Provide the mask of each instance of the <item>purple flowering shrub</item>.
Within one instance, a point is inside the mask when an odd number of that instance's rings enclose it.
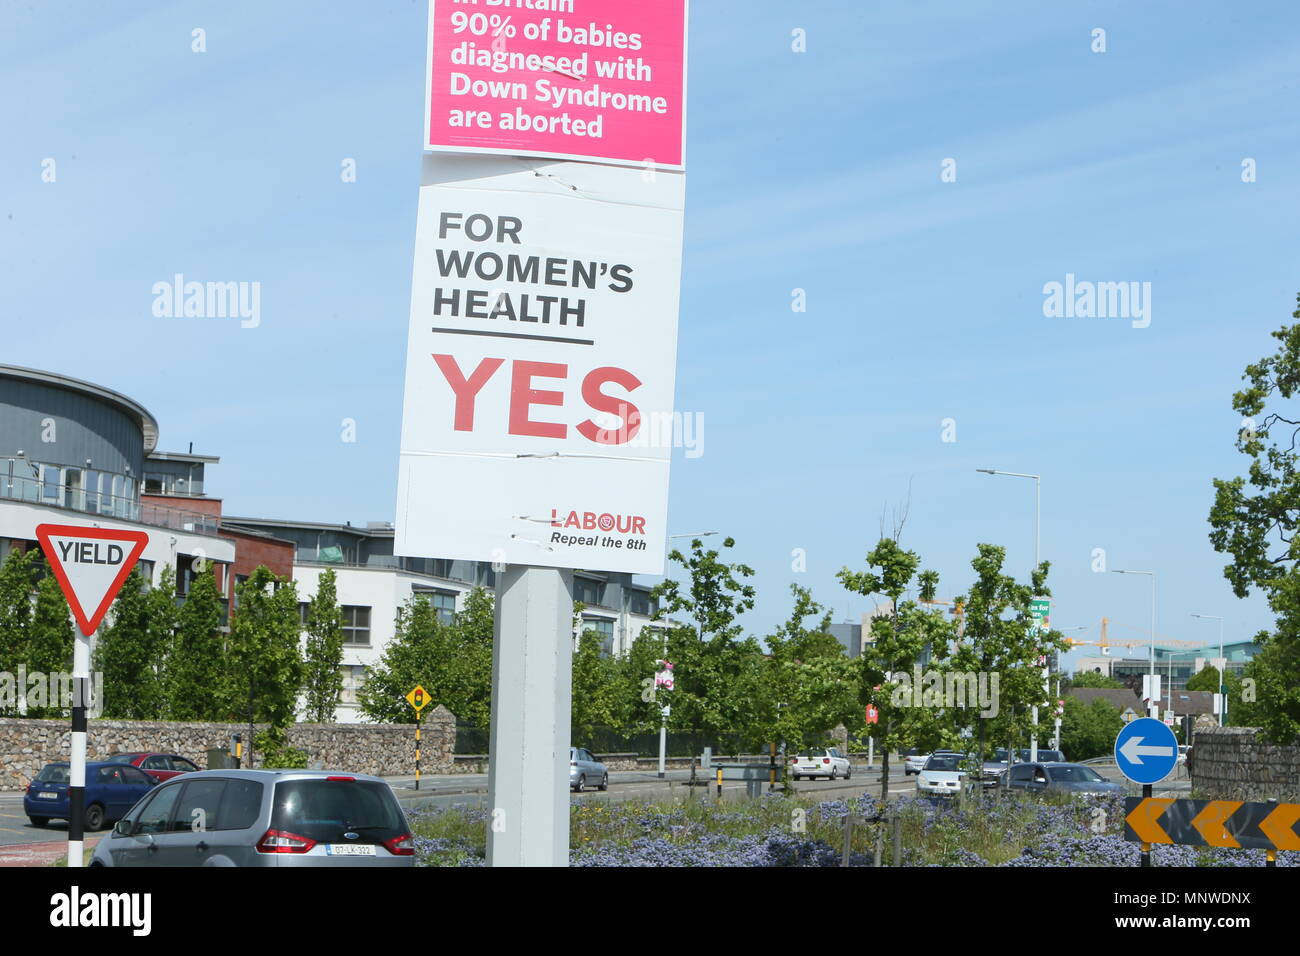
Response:
[[[880,836],[886,865],[891,851],[890,825],[870,820],[879,813],[880,800],[866,792],[855,798],[819,801],[770,792],[758,800],[722,803],[697,798],[682,804],[579,802],[571,806],[571,866],[673,866],[819,867],[840,865],[845,815],[855,814],[848,863],[853,866],[870,866]],[[900,816],[904,866],[1137,866],[1139,845],[1124,840],[1123,796],[1052,799],[982,794],[968,804],[907,794],[890,803],[890,811]],[[408,813],[415,836],[418,866],[484,866],[490,814],[488,810],[415,810]],[[1156,845],[1152,863],[1157,866],[1262,866],[1263,851]],[[1300,866],[1297,853],[1279,853],[1278,866]]]

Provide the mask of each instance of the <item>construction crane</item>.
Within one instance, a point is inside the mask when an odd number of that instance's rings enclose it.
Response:
[[[1141,647],[1151,647],[1151,639],[1139,640],[1124,640],[1116,641],[1108,639],[1108,629],[1109,619],[1102,617],[1100,627],[1100,641],[1086,641],[1070,638],[1066,638],[1072,649],[1077,646],[1100,646],[1103,656],[1109,656],[1111,647],[1122,647],[1126,648]],[[1198,648],[1207,646],[1206,642],[1192,642],[1169,639],[1157,639],[1157,646],[1169,648],[1181,647],[1186,648]],[[1138,627],[1134,630],[1143,630]]]

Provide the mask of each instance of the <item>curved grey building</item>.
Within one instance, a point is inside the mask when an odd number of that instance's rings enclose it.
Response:
[[[53,373],[0,364],[0,497],[53,505],[130,520],[139,520],[138,490],[146,458],[156,448],[158,430],[155,418],[135,401],[110,389]]]

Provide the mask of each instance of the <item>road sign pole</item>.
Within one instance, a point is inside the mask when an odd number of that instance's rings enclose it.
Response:
[[[1151,845],[1148,841],[1140,843],[1141,855],[1141,861],[1140,866],[1145,868],[1151,866]],[[1143,799],[1152,797],[1152,785],[1146,783],[1143,787]]]
[[[83,863],[86,755],[87,747],[87,697],[90,655],[89,638],[78,630],[75,636],[72,683],[70,786],[69,791],[69,826],[67,867],[82,867]]]
[[[570,741],[573,626],[573,579],[572,570],[512,565],[498,575],[494,626],[489,774],[490,817],[487,844],[488,866],[568,866],[569,822],[568,769]]]
[[[415,752],[415,790],[420,790],[420,758],[421,738],[420,711],[416,712],[416,722],[415,739],[416,743]]]

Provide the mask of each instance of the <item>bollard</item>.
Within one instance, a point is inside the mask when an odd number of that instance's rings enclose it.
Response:
[[[884,834],[883,827],[878,827],[877,829],[873,863],[875,867],[879,868],[882,863],[883,839]]]
[[[853,812],[848,812],[844,819],[841,861],[840,866],[845,867],[849,866],[849,861],[851,846],[853,823]]]
[[[718,799],[721,801],[723,785],[723,771],[721,767],[719,767],[716,772],[716,788],[717,786],[716,794]]]
[[[901,866],[901,818],[895,813],[890,819],[892,842],[891,866]]]

